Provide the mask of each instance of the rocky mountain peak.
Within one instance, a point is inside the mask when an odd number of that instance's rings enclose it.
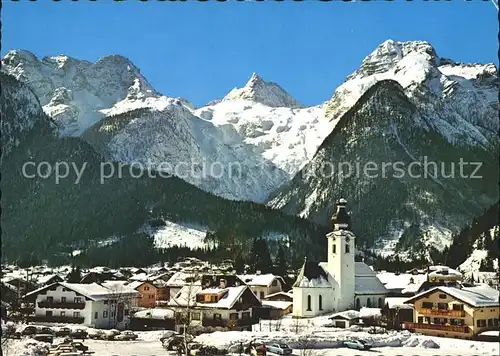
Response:
[[[435,50],[427,41],[412,41],[402,42],[391,40],[386,40],[378,46],[363,60],[359,69],[348,77],[347,78],[348,80],[356,76],[366,77],[372,75],[386,72],[396,66],[403,58],[411,55],[421,57],[423,61],[428,62],[433,66],[436,66],[439,62],[439,60]]]
[[[291,108],[304,107],[299,103],[277,84],[272,82],[267,82],[254,72],[251,77],[243,88],[235,88],[224,97],[222,101],[226,101],[242,99],[257,102],[270,107],[289,107]]]

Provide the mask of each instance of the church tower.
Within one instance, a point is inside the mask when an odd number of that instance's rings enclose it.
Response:
[[[355,295],[355,236],[351,231],[351,220],[346,210],[347,201],[344,199],[340,199],[337,204],[336,210],[332,217],[332,221],[333,231],[327,235],[328,243],[328,251],[327,266],[329,274],[332,275],[337,282],[339,291],[338,311],[341,311],[353,308]]]

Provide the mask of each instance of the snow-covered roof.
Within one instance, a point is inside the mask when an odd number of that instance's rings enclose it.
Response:
[[[119,287],[108,284],[108,286],[100,285],[96,283],[86,284],[74,283],[58,282],[38,289],[26,294],[26,296],[31,296],[36,295],[56,285],[60,285],[75,292],[92,300],[100,300],[107,299],[114,296],[119,295],[132,297],[139,296],[139,293],[136,291],[126,287]]]
[[[294,299],[293,298],[293,292],[289,291],[290,292],[286,292],[280,291],[282,292],[271,293],[273,294],[266,295],[264,299],[268,299],[279,296],[283,296],[286,297]]]
[[[359,311],[353,310],[348,310],[340,312],[339,312],[332,315],[329,319],[336,319],[351,320],[358,319],[360,314]]]
[[[325,264],[314,262],[310,262],[306,260],[303,265],[298,275],[293,287],[306,288],[331,288],[332,286],[328,280],[328,274],[325,269],[326,268]]]
[[[168,303],[169,306],[178,307],[192,306],[193,307],[214,308],[231,309],[240,297],[248,288],[248,286],[229,287],[220,289],[221,288],[211,288],[206,290],[201,288],[201,286],[184,286]],[[199,302],[196,301],[196,295],[204,293],[208,290],[209,293],[223,294],[218,301],[213,303]]]
[[[416,275],[405,273],[398,274],[391,272],[381,272],[376,274],[377,276],[387,290],[400,290],[403,294],[410,293],[416,293],[420,287],[427,279],[427,275],[422,275],[420,274]]]
[[[409,299],[405,297],[386,297],[385,299],[385,303],[386,303],[389,309],[399,308],[402,309],[412,309],[412,305],[404,303]]]
[[[283,284],[281,277],[273,275],[274,274],[262,274],[252,275],[249,274],[245,275],[237,275],[237,277],[241,279],[243,282],[249,286],[270,286],[272,282],[276,279],[280,279]]]
[[[175,273],[171,276],[167,282],[167,286],[172,287],[182,287],[187,285],[188,284],[200,285],[201,283],[199,279],[193,282],[187,282],[186,280],[189,278],[195,278],[197,274],[182,272],[184,271],[180,271]]]
[[[150,308],[145,310],[139,311],[134,314],[134,318],[142,318],[147,319],[145,318],[158,319],[171,319],[175,318],[175,313],[174,311],[170,309],[160,308]]]
[[[355,294],[373,294],[377,295],[382,294],[387,294],[388,292],[373,270],[367,265],[363,262],[355,262]]]
[[[494,300],[499,300],[500,296],[500,291],[485,284],[480,284],[475,286],[467,287],[462,287],[462,290],[470,291],[471,292],[480,294],[488,297]]]
[[[435,277],[455,277],[461,279],[463,274],[456,270],[446,266],[442,266],[438,265],[439,266],[430,266],[429,269],[428,277],[430,278]]]
[[[55,274],[51,274],[49,275],[43,275],[38,277],[37,279],[37,283],[40,284],[45,284],[51,280],[51,279],[56,278],[60,278],[62,281],[62,279],[59,275]]]
[[[293,305],[293,302],[289,301],[276,301],[262,300],[261,302],[263,307],[270,307],[276,309],[285,310]]]
[[[381,309],[379,308],[373,308],[363,307],[360,309],[359,316],[361,318],[369,318],[380,317],[381,315]]]
[[[439,286],[418,294],[415,296],[408,299],[406,303],[410,303],[418,299],[431,294],[437,291],[440,291],[453,297],[461,301],[474,307],[478,307],[499,306],[500,304],[497,295],[497,299],[494,299],[488,296],[477,291],[471,290],[467,287],[461,289],[452,287],[447,287]]]

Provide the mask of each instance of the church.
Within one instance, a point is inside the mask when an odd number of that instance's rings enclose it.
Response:
[[[293,315],[297,317],[312,317],[331,312],[338,312],[351,309],[359,309],[363,307],[383,307],[388,292],[371,268],[363,262],[355,262],[355,236],[351,229],[351,220],[346,210],[346,199],[339,199],[336,210],[332,217],[333,231],[327,234],[328,248],[327,262],[319,262],[305,261],[293,286]]]

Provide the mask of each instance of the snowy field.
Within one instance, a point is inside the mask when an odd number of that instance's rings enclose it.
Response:
[[[295,350],[292,356],[374,355],[435,356],[439,355],[460,356],[491,356],[500,354],[500,347],[498,343],[492,342],[484,342],[425,336],[404,331],[390,331],[378,334],[372,334],[368,332],[369,328],[359,329],[342,329],[330,327],[329,315],[306,319],[294,319],[289,315],[279,320],[263,320],[258,324],[254,325],[252,331],[233,331],[208,333],[197,336],[194,341],[207,345],[225,348],[231,351],[240,343],[247,344],[253,340],[258,340],[267,344],[278,342],[286,343]],[[143,356],[174,355],[163,348],[160,339],[166,331],[152,331],[136,332],[139,338],[134,341],[108,341],[87,339],[83,342],[95,356]],[[9,339],[6,344],[2,344],[3,356],[44,356],[43,350],[48,348],[48,344],[38,342],[28,338],[18,340]],[[370,351],[349,350],[341,345],[343,341],[356,339],[364,340],[372,343],[373,347]],[[63,338],[55,338],[54,344],[62,343]],[[66,325],[71,328],[82,328],[82,325]]]
[[[368,351],[361,351],[348,349],[343,347],[331,348],[325,348],[312,350],[310,356],[334,356],[375,355],[373,354],[392,356],[400,355],[409,356],[468,356],[499,355],[499,350],[498,345],[494,343],[483,343],[470,341],[450,339],[436,339],[436,342],[440,342],[440,349],[430,348],[405,346],[397,347],[375,347]],[[175,355],[175,353],[166,351],[158,340],[117,341],[106,341],[86,340],[84,343],[93,351],[95,356],[144,356]],[[3,350],[5,356],[38,356],[35,350],[41,346],[39,342],[37,347],[25,347],[28,345],[34,345],[33,342],[15,340]],[[303,351],[298,349],[294,349],[293,355],[299,356],[303,355]],[[215,334],[212,338],[216,339]]]

